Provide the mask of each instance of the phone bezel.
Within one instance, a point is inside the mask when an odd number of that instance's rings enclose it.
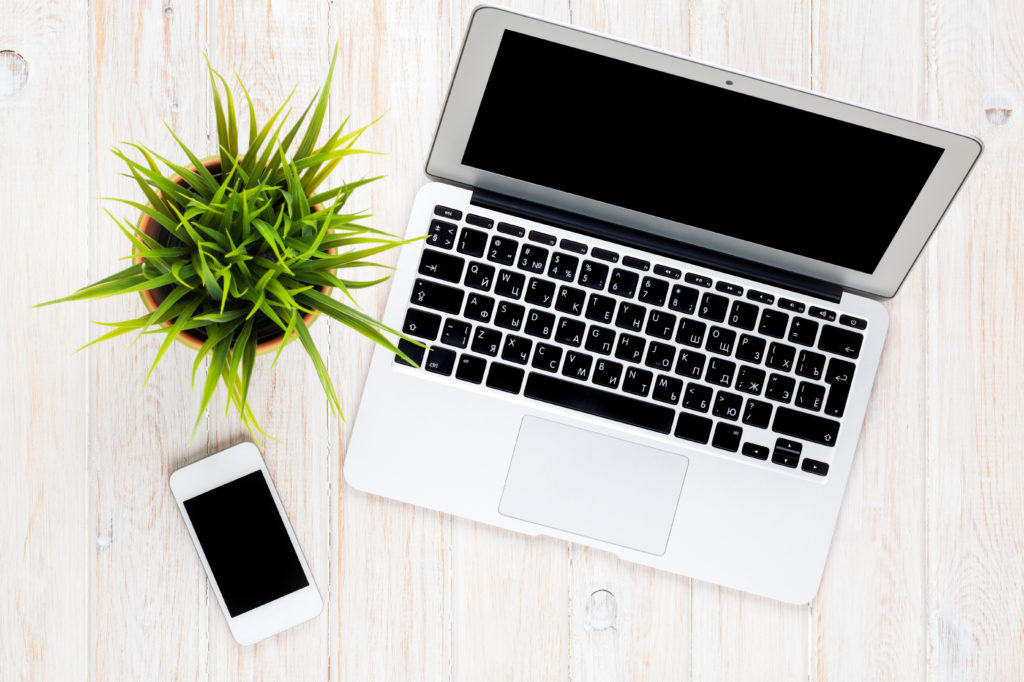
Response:
[[[322,599],[259,449],[253,443],[241,443],[177,470],[170,476],[170,487],[196,550],[233,637],[242,645],[250,645],[313,618],[321,612],[323,607]],[[234,617],[228,611],[217,580],[210,567],[184,504],[187,500],[256,471],[261,471],[267,481],[271,494],[308,583],[305,587]]]

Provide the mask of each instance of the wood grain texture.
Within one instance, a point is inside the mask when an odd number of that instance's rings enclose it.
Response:
[[[349,424],[356,413],[372,347],[361,337],[327,320],[313,326],[349,421],[331,418],[315,375],[300,347],[287,348],[274,371],[260,358],[253,406],[279,440],[259,443],[325,599],[325,612],[310,623],[252,648],[233,643],[166,486],[171,470],[246,437],[234,417],[215,409],[187,442],[198,401],[188,383],[192,352],[176,344],[139,394],[157,342],[116,340],[71,356],[94,332],[86,322],[137,316],[143,308],[135,297],[28,311],[27,305],[113,271],[128,248],[102,209],[130,217],[131,211],[97,198],[136,195],[107,148],[124,140],[140,140],[179,159],[162,119],[206,154],[215,147],[203,52],[227,75],[237,70],[264,116],[298,83],[295,103],[304,103],[322,81],[334,43],[341,49],[329,113],[331,122],[365,123],[384,113],[364,138],[366,147],[388,153],[346,163],[333,180],[384,174],[386,179],[354,194],[351,205],[373,210],[372,225],[401,235],[416,191],[448,82],[473,5],[469,0],[306,0],[167,0],[145,3],[0,0],[0,231],[8,246],[0,252],[0,385],[5,388],[0,463],[0,679],[603,680],[1016,680],[1024,676],[1024,462],[1015,448],[1024,438],[1018,405],[1023,389],[1021,264],[1024,252],[1024,8],[1015,0],[734,1],[510,0],[507,5],[968,132],[984,139],[987,152],[889,309],[889,335],[821,590],[810,606],[789,606],[622,562],[608,554],[548,538],[526,537],[349,490],[341,475]],[[44,250],[25,228],[42,217],[63,235]],[[365,311],[381,314],[389,287],[357,292]]]
[[[888,306],[890,326],[872,398],[874,407],[869,408],[818,598],[813,607],[811,627],[813,663],[820,680],[847,680],[854,669],[858,679],[919,679],[921,671],[924,636],[922,617],[924,605],[924,489],[922,477],[925,441],[925,412],[918,401],[904,402],[909,388],[919,392],[924,389],[923,316],[926,295],[921,269],[917,267]],[[812,24],[812,81],[817,90],[914,118],[923,118],[924,70],[924,33],[922,9],[916,3],[864,2],[856,5],[816,4]]]
[[[58,2],[22,3],[0,2],[0,51],[8,51],[0,63],[0,277],[0,406],[0,608],[0,679],[77,679],[87,669],[89,658],[88,622],[89,590],[88,362],[84,353],[68,362],[67,353],[87,341],[88,310],[59,306],[35,310],[30,305],[63,295],[86,277],[89,227],[88,39],[81,31],[88,19],[83,7],[64,7]]]

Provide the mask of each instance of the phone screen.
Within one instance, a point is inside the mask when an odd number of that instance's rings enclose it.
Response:
[[[235,617],[307,586],[308,582],[263,472],[258,470],[184,501],[184,506],[231,617]]]

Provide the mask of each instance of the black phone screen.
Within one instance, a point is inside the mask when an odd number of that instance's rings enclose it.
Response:
[[[184,506],[231,617],[237,616],[305,587],[309,584],[272,495],[269,485],[262,471],[256,471],[184,501]]]

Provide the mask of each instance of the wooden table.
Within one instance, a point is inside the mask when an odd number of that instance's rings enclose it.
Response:
[[[190,351],[176,343],[142,394],[138,390],[157,345],[153,339],[111,342],[71,354],[98,332],[88,321],[122,319],[142,313],[136,297],[34,310],[28,308],[115,270],[127,244],[103,209],[131,217],[131,212],[99,197],[136,195],[107,148],[128,139],[174,153],[164,119],[187,141],[212,154],[215,130],[202,53],[224,72],[238,71],[265,113],[296,83],[303,99],[322,81],[333,44],[342,46],[329,118],[366,122],[384,112],[366,144],[389,154],[349,164],[348,177],[386,172],[387,179],[356,195],[352,204],[374,208],[376,226],[402,232],[472,4],[454,2],[174,0],[156,2],[0,1],[0,321],[0,444],[0,678],[51,680],[278,679],[301,680],[1018,680],[1024,673],[1024,441],[1021,264],[1024,259],[1024,6],[1017,0],[654,2],[568,0],[518,3],[526,10],[969,132],[985,140],[986,153],[900,292],[888,305],[892,325],[824,580],[811,605],[790,606],[621,562],[605,553],[547,539],[533,539],[358,493],[341,479],[348,425],[330,417],[313,370],[299,347],[288,348],[274,372],[266,359],[258,363],[254,407],[279,440],[260,443],[328,606],[318,619],[253,648],[232,641],[167,488],[169,472],[246,437],[234,416],[223,417],[223,397],[189,443],[198,397],[189,387]],[[371,350],[369,343],[331,322],[313,327],[350,415],[356,410]],[[386,285],[360,296],[367,311],[381,313]]]

